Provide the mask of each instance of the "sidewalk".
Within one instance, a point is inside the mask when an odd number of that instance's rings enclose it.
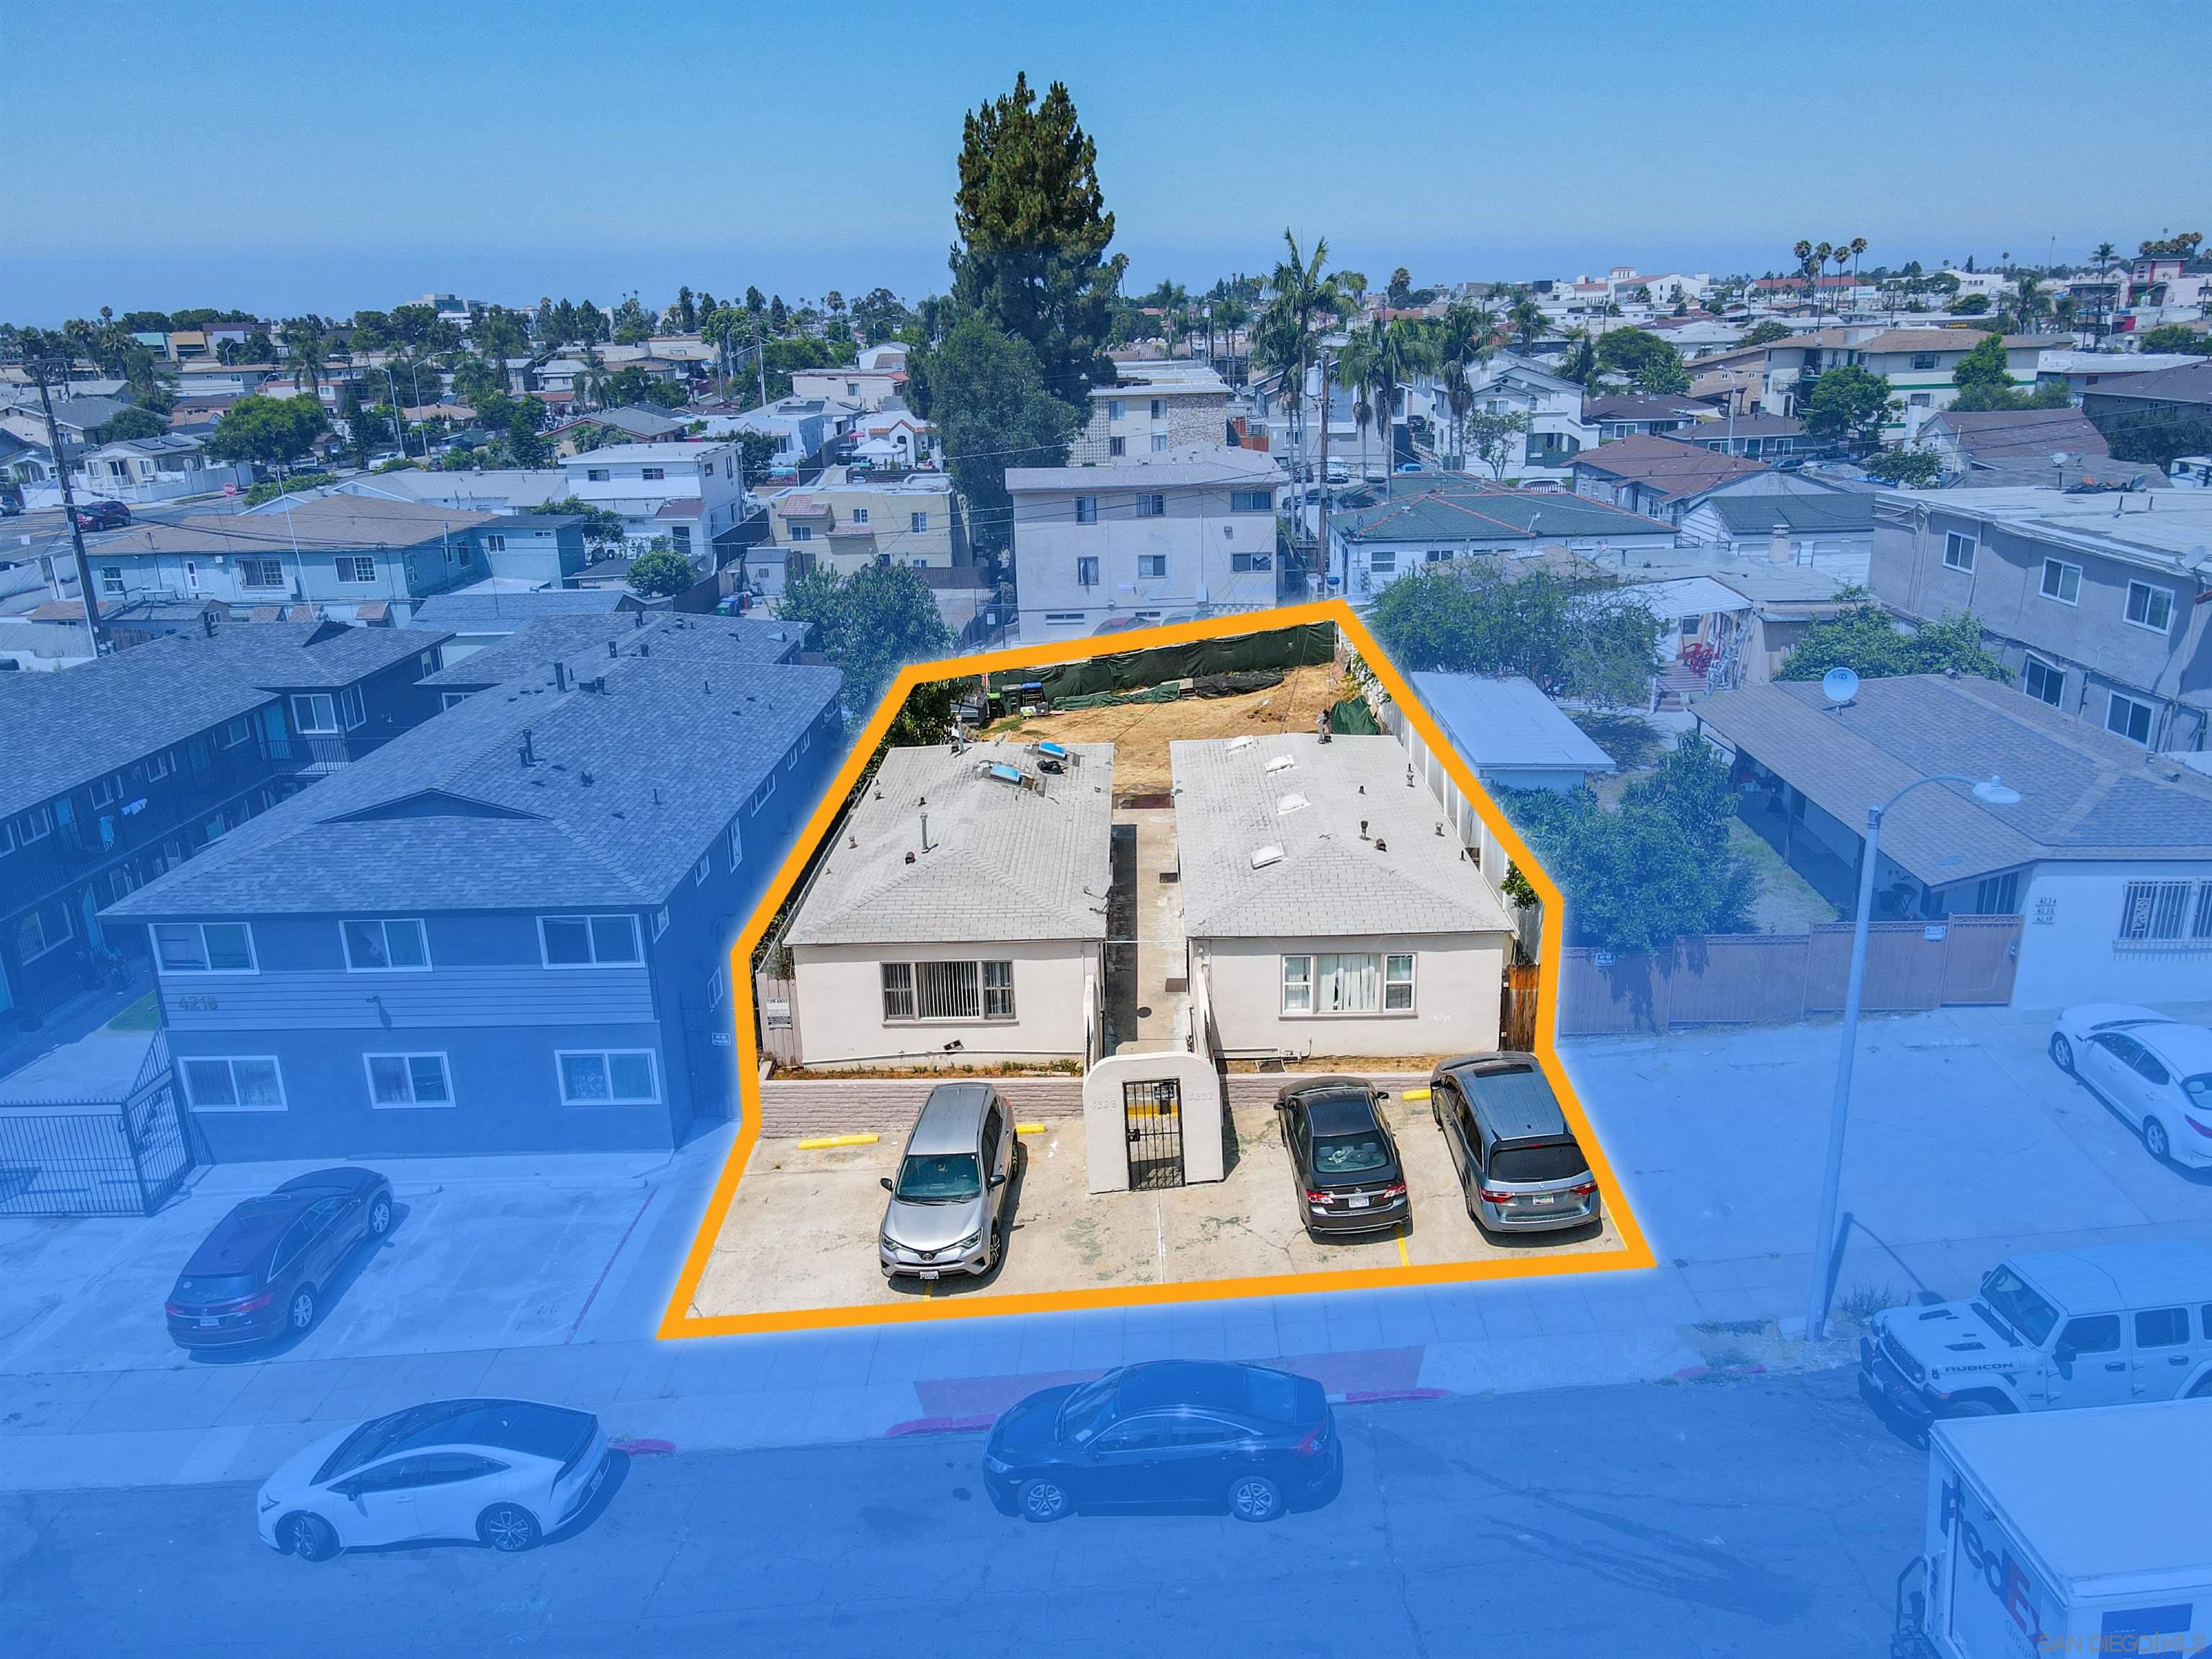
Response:
[[[1578,1043],[1567,1065],[1662,1265],[1653,1271],[1044,1316],[963,1319],[769,1337],[651,1340],[726,1141],[632,1172],[631,1198],[578,1212],[579,1248],[501,1308],[471,1284],[471,1260],[442,1257],[419,1265],[424,1284],[450,1287],[457,1311],[417,1330],[365,1306],[349,1352],[222,1364],[149,1353],[105,1366],[40,1364],[57,1347],[46,1324],[0,1340],[0,1490],[259,1480],[300,1444],[362,1418],[428,1397],[475,1392],[523,1395],[594,1409],[614,1436],[692,1450],[819,1444],[902,1433],[974,1428],[1030,1390],[1126,1362],[1169,1357],[1249,1359],[1306,1371],[1345,1400],[1498,1393],[1847,1364],[1856,1333],[1839,1314],[1818,1348],[1801,1342],[1836,1028],[1815,1026]],[[2004,1010],[1954,1010],[1867,1022],[1842,1199],[1850,1227],[1837,1303],[1960,1294],[2007,1253],[2126,1239],[2212,1238],[2212,1182],[2153,1164],[2119,1121],[2043,1056],[2044,1022]],[[499,1188],[474,1161],[459,1161],[447,1204],[493,1208]],[[498,1177],[518,1193],[560,1179],[562,1160],[514,1160]],[[460,1352],[404,1352],[407,1345],[495,1333]],[[263,1189],[266,1167],[209,1176]],[[402,1199],[431,1197],[411,1170]]]

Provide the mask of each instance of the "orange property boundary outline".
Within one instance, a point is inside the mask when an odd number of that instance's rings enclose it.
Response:
[[[1304,1273],[978,1297],[915,1298],[892,1304],[721,1316],[694,1315],[690,1310],[760,1131],[759,1061],[753,1021],[752,954],[910,691],[921,684],[1326,622],[1338,625],[1536,890],[1550,918],[1564,915],[1559,891],[1345,600],[1331,600],[909,665],[896,676],[732,948],[730,972],[744,1115],[738,1137],[722,1170],[656,1334],[661,1339],[829,1328],[1465,1282],[1653,1267],[1656,1261],[1554,1049],[1559,952],[1547,950],[1539,968],[1538,1057],[1601,1183],[1621,1248],[1602,1252]]]

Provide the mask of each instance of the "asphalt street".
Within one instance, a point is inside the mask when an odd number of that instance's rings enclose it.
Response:
[[[1925,1456],[1881,1427],[1857,1401],[1848,1370],[1673,1386],[1656,1384],[1339,1407],[1348,1459],[1341,1492],[1322,1506],[1260,1526],[1209,1514],[1079,1515],[1044,1527],[1000,1516],[983,1494],[980,1436],[881,1440],[840,1447],[627,1458],[580,1525],[525,1557],[455,1545],[352,1553],[319,1565],[276,1555],[257,1541],[252,1487],[239,1484],[0,1497],[0,1586],[11,1651],[20,1656],[588,1654],[705,1655],[1539,1654],[1665,1656],[1868,1655],[1885,1651],[1894,1576],[1917,1553]]]

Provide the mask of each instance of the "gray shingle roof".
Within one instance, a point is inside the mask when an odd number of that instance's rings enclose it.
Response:
[[[1530,492],[1490,489],[1470,480],[1441,482],[1411,495],[1333,516],[1332,530],[1349,542],[1452,544],[1455,542],[1553,541],[1638,535],[1673,536],[1673,526],[1620,507],[1561,492]]]
[[[100,544],[102,555],[162,552],[248,555],[296,548],[305,550],[419,547],[493,520],[490,514],[338,494],[298,500],[287,510],[190,515],[173,524],[140,524],[112,535]]]
[[[1836,491],[1811,494],[1717,495],[1709,503],[1728,530],[1735,536],[1762,536],[1779,522],[1796,532],[1814,534],[1872,533],[1875,495],[1871,493]]]
[[[638,657],[718,664],[797,659],[805,635],[805,624],[752,618],[635,611],[544,616],[531,620],[504,640],[425,678],[424,684],[438,688],[461,689],[550,680],[553,664],[562,662],[578,678],[596,678],[618,659],[608,650],[611,644],[622,659]]]
[[[1191,938],[1345,938],[1388,933],[1446,934],[1507,931],[1512,924],[1449,832],[1435,833],[1447,816],[1425,786],[1409,785],[1407,752],[1391,737],[1340,737],[1323,745],[1313,733],[1266,736],[1232,750],[1234,739],[1174,742],[1170,750],[1186,927]],[[1255,869],[1253,854],[1265,847],[1280,848],[1282,858]],[[1296,794],[1308,804],[1282,812],[1283,797]],[[1267,762],[1287,755],[1291,767],[1269,772]],[[1383,848],[1359,836],[1362,819]]]
[[[452,636],[443,629],[356,627],[327,622],[226,623],[213,635],[197,641],[197,648],[216,659],[229,661],[242,678],[253,685],[273,690],[343,686],[434,649]]]
[[[1918,776],[1948,773],[1982,777],[1993,770],[2023,797],[2015,806],[1984,806],[1959,785],[1931,784],[1892,810],[1884,822],[1882,850],[1924,883],[1939,885],[2045,859],[2114,860],[2212,860],[2212,781],[2186,769],[2169,781],[2142,748],[2050,708],[2015,690],[1977,677],[1917,676],[1866,680],[1843,715],[1830,714],[1818,684],[1776,682],[1722,693],[1697,707],[1710,730],[1776,772],[1855,831],[1863,831],[1867,810]]]
[[[986,743],[955,753],[949,745],[893,749],[887,754],[868,794],[848,817],[800,908],[787,940],[795,945],[1104,939],[1110,867],[1113,751],[1110,744],[1069,744],[1080,763],[1058,776],[1038,773],[1036,754],[1024,745]],[[1036,791],[984,775],[991,764],[1012,765],[1044,785]],[[931,841],[923,851],[920,827],[926,799]]]
[[[552,588],[525,592],[464,592],[434,595],[416,606],[415,619],[420,625],[466,632],[513,632],[541,617],[570,615],[608,616],[618,611],[642,610],[641,601],[617,590]]]
[[[471,697],[227,835],[193,860],[124,899],[107,914],[130,919],[231,915],[525,909],[565,906],[635,908],[662,902],[743,809],[761,780],[837,698],[842,677],[833,669],[747,661],[723,665],[703,679],[696,661],[630,658],[609,666],[605,692],[511,686]],[[535,764],[521,763],[521,735],[527,729]]]
[[[1577,453],[1571,459],[1575,471],[1632,481],[1662,493],[1668,501],[1703,495],[1715,487],[1769,471],[1765,463],[1749,458],[1733,456],[1671,436],[1638,434]]]

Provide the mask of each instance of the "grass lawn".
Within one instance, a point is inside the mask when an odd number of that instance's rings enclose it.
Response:
[[[1806,932],[1814,923],[1838,921],[1840,915],[1806,880],[1790,867],[1762,837],[1741,821],[1732,819],[1729,825],[1729,847],[1753,868],[1757,888],[1750,912],[1753,930],[1766,933],[1792,933]]]

